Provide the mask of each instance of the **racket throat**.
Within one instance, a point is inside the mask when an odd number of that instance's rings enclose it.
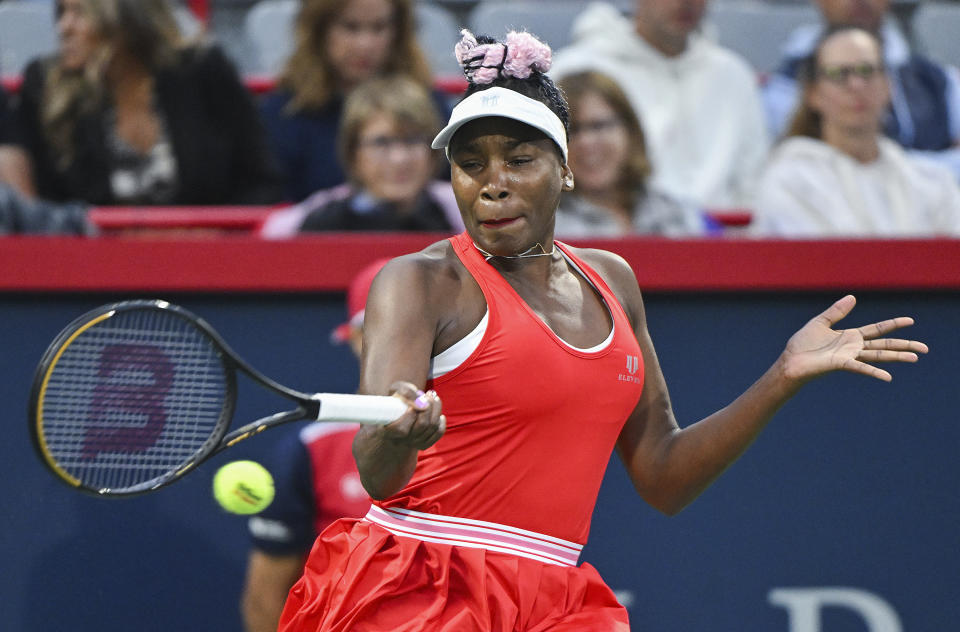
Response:
[[[322,406],[320,395],[314,395],[302,401],[301,406],[304,412],[304,418],[313,421],[320,420],[321,418],[320,414]]]

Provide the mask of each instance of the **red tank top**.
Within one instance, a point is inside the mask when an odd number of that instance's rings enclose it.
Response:
[[[442,440],[419,454],[416,470],[405,488],[378,505],[493,522],[585,544],[591,517],[604,473],[618,435],[641,395],[644,371],[639,347],[624,311],[602,278],[559,242],[558,247],[599,292],[613,317],[613,339],[597,352],[576,350],[565,343],[532,311],[497,270],[485,261],[466,232],[450,239],[456,253],[481,288],[488,307],[488,326],[479,345],[460,366],[428,383],[442,399],[448,427]]]

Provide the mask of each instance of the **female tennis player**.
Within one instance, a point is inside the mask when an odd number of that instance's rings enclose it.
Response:
[[[302,577],[290,592],[279,628],[284,631],[628,631],[628,615],[590,564],[577,565],[607,461],[615,446],[643,499],[672,515],[688,504],[748,447],[778,408],[808,380],[837,369],[890,380],[873,362],[912,362],[927,348],[922,343],[883,337],[913,320],[897,318],[854,329],[832,329],[854,306],[854,297],[845,296],[794,334],[773,366],[737,400],[704,420],[679,429],[646,324],[638,283],[626,261],[609,252],[571,247],[553,240],[554,216],[561,193],[574,185],[567,163],[567,107],[547,75],[551,50],[528,34],[511,32],[504,43],[465,34],[456,51],[471,85],[432,145],[445,148],[451,163],[453,186],[467,231],[387,264],[374,282],[367,304],[363,347],[361,392],[398,394],[414,403],[407,413],[388,426],[361,428],[353,445],[363,483],[375,501],[364,519],[338,521],[317,538]]]

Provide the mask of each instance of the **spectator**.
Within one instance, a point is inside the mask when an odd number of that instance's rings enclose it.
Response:
[[[56,55],[32,61],[26,68],[18,111],[19,137],[32,162],[35,194],[54,201],[79,199],[92,204],[257,204],[275,201],[279,196],[279,181],[268,155],[263,131],[252,100],[231,63],[217,47],[187,44],[181,39],[175,18],[165,0],[57,0],[55,13],[60,46]]]
[[[37,200],[23,194],[21,187],[29,182],[26,159],[22,150],[14,144],[15,132],[8,105],[7,95],[0,86],[0,236],[10,234],[67,234],[90,235],[95,234],[95,228],[87,219],[87,207],[82,204],[56,204]]]
[[[756,229],[760,234],[791,237],[960,235],[960,188],[947,169],[927,159],[908,156],[896,142],[882,135],[881,123],[889,100],[889,79],[884,70],[881,42],[871,31],[849,26],[830,29],[801,69],[802,101],[785,140],[780,143],[762,180],[757,207]]]
[[[0,184],[6,184],[12,187],[22,195],[32,197],[34,193],[29,168],[29,162],[25,152],[16,145],[15,127],[8,97],[0,85]]]
[[[568,166],[572,169],[575,180],[575,190],[563,193],[556,216],[555,235],[561,238],[590,237],[617,237],[633,233],[681,236],[703,233],[705,226],[700,210],[694,205],[682,203],[648,184],[651,171],[642,127],[627,97],[617,83],[602,73],[588,71],[567,76],[558,82],[568,101],[571,117]]]
[[[598,70],[614,78],[624,88],[645,128],[653,171],[652,184],[666,193],[710,207],[748,207],[769,146],[764,121],[761,100],[754,72],[743,59],[703,37],[697,31],[705,11],[706,0],[637,0],[633,23],[612,6],[595,2],[576,19],[573,31],[574,44],[558,52],[550,75],[556,79],[581,70]]]
[[[66,234],[91,236],[97,232],[95,226],[87,220],[88,207],[81,203],[55,203],[29,198],[20,194],[15,188],[0,181],[0,236],[11,234]]]
[[[960,178],[960,84],[957,68],[947,68],[911,51],[909,43],[889,11],[891,0],[817,0],[824,24],[800,26],[788,39],[784,48],[785,55],[777,71],[770,76],[764,88],[764,98],[768,121],[772,135],[779,136],[785,132],[792,112],[798,103],[798,73],[803,60],[808,57],[824,30],[832,25],[854,25],[877,34],[883,43],[885,62],[890,80],[891,97],[883,122],[883,132],[913,153],[922,152],[948,166],[956,177]]]
[[[440,119],[428,91],[415,81],[401,76],[372,79],[356,88],[346,100],[338,138],[339,153],[348,173],[348,186],[320,192],[292,209],[278,211],[278,215],[291,213],[301,218],[300,231],[357,230],[397,230],[450,232],[463,226],[449,182],[433,180],[439,169],[439,155],[429,147],[431,139],[440,128]]]
[[[0,146],[10,143],[12,136],[12,125],[7,94],[2,85],[0,85]]]
[[[10,169],[9,162],[9,152],[13,137],[10,110],[7,94],[0,84],[0,182],[8,182],[10,177],[9,174]]]
[[[242,601],[242,611],[246,632],[275,632],[289,590],[302,573],[304,562],[317,535],[330,524],[341,517],[360,517],[369,509],[370,500],[359,479],[351,448],[357,425],[325,422],[305,425],[279,443],[269,468],[274,475],[276,494],[271,506],[249,521],[252,543]],[[387,260],[378,259],[365,266],[351,281],[347,294],[348,320],[335,329],[331,337],[338,344],[348,343],[356,358],[360,356],[365,302],[373,279]]]
[[[400,74],[407,76],[429,89],[433,79],[426,58],[416,41],[411,0],[304,0],[296,21],[294,50],[280,76],[278,89],[265,97],[262,107],[263,118],[286,181],[286,197],[293,201],[299,201],[316,191],[332,187],[345,181],[345,172],[336,155],[336,137],[345,97],[355,87],[365,80],[379,75]],[[434,96],[446,116],[449,112],[443,97],[438,94]]]

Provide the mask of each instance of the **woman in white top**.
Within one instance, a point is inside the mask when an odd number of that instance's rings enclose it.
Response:
[[[960,189],[950,173],[937,164],[907,155],[897,143],[881,135],[881,124],[889,98],[889,83],[883,64],[881,44],[875,35],[860,28],[845,26],[828,30],[803,68],[803,95],[786,137],[776,149],[762,179],[756,207],[755,233],[762,235],[792,237],[835,237],[866,236],[889,237],[960,236]]]

